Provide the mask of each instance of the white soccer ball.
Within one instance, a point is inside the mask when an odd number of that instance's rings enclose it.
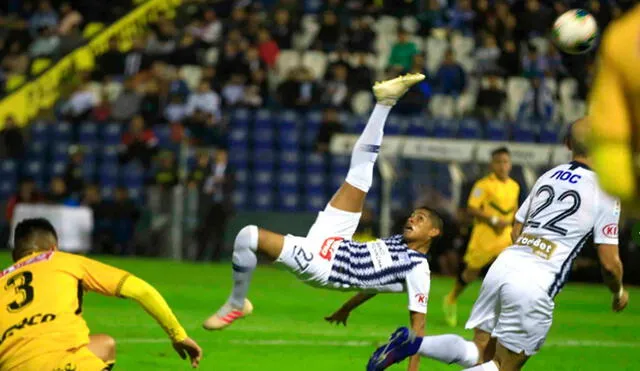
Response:
[[[594,47],[598,34],[598,26],[594,17],[588,11],[581,9],[573,9],[564,13],[557,18],[553,26],[552,35],[553,40],[557,47],[566,53],[573,54],[579,54],[586,53]]]

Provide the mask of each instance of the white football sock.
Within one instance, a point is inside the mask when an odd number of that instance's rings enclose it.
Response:
[[[233,279],[234,283],[232,293],[229,299],[229,303],[235,308],[239,309],[243,308],[245,298],[246,298],[253,271],[254,271],[257,264],[257,258],[256,253],[258,245],[258,227],[254,225],[250,225],[244,227],[237,235],[234,242],[234,248],[232,260],[233,266]]]
[[[455,363],[463,367],[471,367],[477,364],[479,356],[479,352],[475,344],[457,335],[447,334],[448,335],[428,336],[424,337],[418,352],[420,355],[449,364]]]
[[[373,172],[375,162],[382,142],[384,125],[392,107],[380,104],[376,104],[362,133],[355,144],[352,154],[350,168],[346,178],[346,182],[355,187],[367,193],[372,184]]]
[[[485,363],[474,367],[463,370],[464,371],[500,371],[496,364],[492,361]]]

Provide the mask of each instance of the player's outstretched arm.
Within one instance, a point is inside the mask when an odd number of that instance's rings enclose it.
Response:
[[[169,336],[177,353],[184,359],[188,356],[193,367],[197,368],[202,356],[202,351],[198,344],[187,336],[186,332],[179,322],[162,296],[156,289],[146,282],[134,276],[129,276],[123,282],[119,292],[120,296],[132,299],[139,303],[162,327]]]
[[[599,244],[597,247],[599,259],[602,267],[602,272],[605,283],[613,294],[613,298],[612,309],[616,312],[622,311],[627,306],[629,297],[628,291],[624,290],[622,278],[623,278],[623,266],[619,256],[619,250],[618,245],[606,244]]]
[[[410,320],[411,328],[417,336],[422,337],[425,335],[426,315],[425,313],[410,311]],[[415,371],[419,370],[420,360],[420,355],[417,354],[409,358],[408,371]]]
[[[352,297],[335,312],[331,315],[325,318],[326,321],[330,323],[342,324],[346,327],[347,320],[351,312],[356,308],[370,299],[376,295],[376,293],[370,293],[360,292]]]

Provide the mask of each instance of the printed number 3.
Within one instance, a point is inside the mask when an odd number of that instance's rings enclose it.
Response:
[[[310,262],[312,261],[314,257],[313,253],[309,252],[306,251],[298,246],[294,246],[293,255],[294,255],[294,259],[298,266],[301,271],[305,271],[308,267]]]
[[[12,302],[7,305],[7,310],[11,312],[18,311],[32,302],[34,298],[34,288],[30,285],[33,279],[33,274],[29,271],[25,271],[15,275],[8,279],[5,290],[10,290],[12,287],[15,291],[15,293],[20,295],[24,298],[21,301],[17,300]]]

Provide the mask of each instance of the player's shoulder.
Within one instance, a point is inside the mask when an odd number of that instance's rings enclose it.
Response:
[[[518,182],[512,178],[510,176],[507,181],[508,186],[514,189],[519,190],[520,186]]]
[[[485,186],[486,185],[492,181],[492,178],[490,174],[489,174],[487,175],[486,175],[477,179],[474,183],[474,188],[479,187]]]

